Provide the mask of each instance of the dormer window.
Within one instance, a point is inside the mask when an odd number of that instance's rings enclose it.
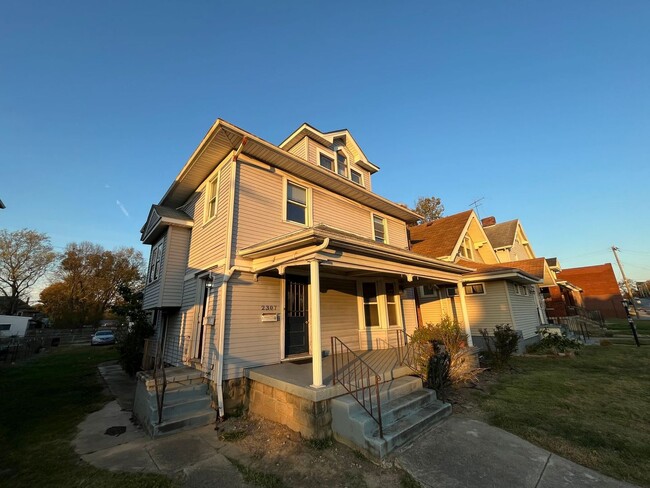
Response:
[[[359,185],[363,186],[362,174],[358,172],[353,169],[350,169],[350,177],[351,181]]]
[[[459,250],[460,255],[470,260],[473,260],[473,244],[471,239],[468,234],[464,238]]]
[[[347,178],[347,167],[348,169],[347,159],[341,150],[337,151],[337,170],[338,174],[342,176]]]
[[[334,167],[334,160],[331,158],[322,153],[320,153],[320,157],[319,162],[320,166],[331,171],[333,171]]]

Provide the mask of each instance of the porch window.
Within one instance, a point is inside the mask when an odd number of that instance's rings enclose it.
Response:
[[[385,286],[387,307],[388,321],[389,326],[399,325],[398,316],[397,289],[395,283],[391,282],[386,282]]]
[[[372,282],[367,282],[362,284],[363,304],[364,308],[365,326],[368,327],[379,327],[380,324],[379,319],[379,314],[377,296],[377,290],[376,283]]]
[[[446,291],[447,297],[454,297],[458,295],[458,291],[457,288],[453,287],[455,288],[449,287],[451,288],[447,288]]]
[[[425,285],[420,286],[420,296],[424,298],[424,297],[429,298],[436,298],[440,295],[438,293],[438,289],[435,285],[429,284]]]
[[[362,174],[355,170],[354,169],[350,169],[350,177],[351,181],[359,185],[363,186]]]
[[[347,177],[347,159],[341,150],[337,151],[337,170],[338,174],[344,177]]]
[[[218,199],[218,195],[220,176],[220,170],[215,177],[209,181],[206,191],[206,197],[207,201],[204,221],[206,222],[210,220],[216,216],[217,212]]]
[[[307,189],[291,182],[287,182],[286,220],[306,225],[307,223]]]
[[[485,294],[485,289],[483,284],[479,283],[475,284],[465,285],[465,293],[468,295]]]
[[[386,223],[385,219],[377,215],[373,215],[373,223],[374,241],[381,243],[387,243],[386,236]]]
[[[320,153],[319,162],[320,166],[331,171],[335,170],[334,169],[334,160],[331,158],[322,153]]]

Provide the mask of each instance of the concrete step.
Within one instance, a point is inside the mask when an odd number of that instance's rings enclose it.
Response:
[[[216,420],[216,412],[210,408],[210,411],[196,414],[191,416],[178,419],[169,420],[165,420],[160,424],[155,424],[151,425],[151,429],[150,436],[155,438],[170,435],[208,425]]]
[[[380,459],[394,449],[410,441],[420,433],[451,413],[451,406],[437,400],[435,391],[423,389],[419,378],[402,378],[382,385],[380,391],[384,439],[380,438],[378,424],[350,394],[331,400],[332,429],[336,439],[354,448],[360,449],[370,455]],[[373,407],[377,403],[373,395]]]

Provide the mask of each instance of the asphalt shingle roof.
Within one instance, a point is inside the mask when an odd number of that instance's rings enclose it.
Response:
[[[498,248],[508,247],[513,246],[518,223],[518,219],[508,221],[483,228],[493,248],[497,249]]]
[[[417,253],[433,258],[442,258],[451,255],[473,210],[469,210],[451,216],[442,218],[434,221],[409,228],[410,238],[412,250]]]

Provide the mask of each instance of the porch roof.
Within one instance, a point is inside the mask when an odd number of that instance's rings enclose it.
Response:
[[[474,268],[475,270],[463,276],[463,282],[484,280],[488,281],[506,279],[524,284],[542,284],[544,280],[543,277],[533,273],[528,270],[525,271],[517,266],[518,262],[511,262],[499,264],[490,264],[478,263],[462,259],[457,262],[465,266]],[[542,262],[544,258],[539,258]]]
[[[239,251],[241,257],[253,260],[253,271],[258,273],[271,269],[303,263],[310,259],[319,259],[332,265],[406,275],[409,282],[416,278],[432,279],[455,283],[462,274],[473,270],[460,265],[425,257],[410,251],[384,244],[344,231],[324,225],[320,225],[287,234],[250,246]]]

